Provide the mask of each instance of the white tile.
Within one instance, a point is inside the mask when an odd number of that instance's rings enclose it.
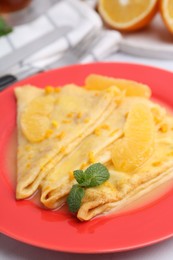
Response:
[[[9,36],[15,48],[19,48],[35,40],[49,32],[53,30],[53,26],[45,16],[42,16],[33,22],[26,25],[19,26],[15,28],[13,33]]]
[[[6,37],[1,37],[0,40],[0,58],[8,54],[12,51],[12,49],[9,43],[8,42]]]

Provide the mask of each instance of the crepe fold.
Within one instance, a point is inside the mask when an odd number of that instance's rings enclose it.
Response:
[[[117,212],[121,210],[125,210],[128,206],[139,199],[165,183],[173,179],[173,164],[171,163],[165,167],[163,173],[158,173],[152,178],[145,182],[141,182],[141,184],[135,187],[132,185],[128,187],[126,192],[124,191],[125,195],[121,197],[115,189],[116,185],[114,186],[107,183],[106,186],[108,187],[101,186],[98,188],[93,188],[87,189],[86,193],[81,206],[77,214],[77,218],[81,221],[87,221],[101,214],[113,213]],[[125,186],[124,189],[125,191]]]
[[[96,161],[104,162],[110,159],[109,149],[106,148],[122,135],[122,126],[124,123],[125,118],[124,115],[118,116],[115,107],[114,111],[110,111],[110,115],[99,125],[95,132],[95,131],[83,139],[83,141],[77,146],[75,150],[62,159],[49,173],[43,181],[41,185],[41,202],[47,207],[53,209],[62,206],[62,203],[65,202],[66,197],[69,193],[72,186],[75,182],[73,175],[73,171],[80,168],[85,168]],[[97,131],[101,131],[99,135],[97,135]],[[104,129],[106,125],[106,129]]]
[[[37,189],[42,181],[51,169],[53,169],[63,157],[68,155],[85,137],[92,133],[97,126],[107,117],[114,108],[115,104],[114,96],[107,91],[103,92],[89,91],[74,85],[66,85],[62,89],[58,88],[58,91],[47,93],[43,90],[32,86],[19,87],[15,89],[15,93],[17,100],[17,121],[18,133],[17,178],[16,199],[22,199],[31,196]],[[38,115],[38,129],[42,123],[41,120],[44,115],[45,106],[48,102],[49,106],[49,114],[46,119],[49,124],[48,135],[43,140],[35,141],[30,140],[26,134],[25,127],[32,123],[32,116],[35,112],[34,110],[39,102],[40,108]],[[30,131],[26,133],[32,137],[37,129],[33,129],[31,124]],[[29,112],[28,111],[33,113],[28,120],[25,115]],[[40,105],[40,100],[45,100]],[[41,97],[44,97],[41,99],[37,99]],[[23,117],[25,120],[22,121]]]
[[[110,174],[110,179],[105,183],[98,187],[92,188],[87,189],[80,208],[76,217],[82,221],[86,221],[91,219],[99,214],[105,214],[110,211],[115,212],[121,209],[125,209],[131,203],[135,201],[144,195],[152,191],[156,188],[168,181],[173,180],[173,131],[171,130],[164,134],[162,133],[157,133],[155,147],[155,151],[151,158],[138,169],[131,175],[124,172],[116,171],[113,165],[110,160],[106,165],[109,170]]]
[[[72,187],[76,182],[73,174],[74,170],[85,169],[92,164],[98,162],[104,164],[110,173],[110,177],[108,181],[99,186],[85,189],[85,194],[82,200],[81,205],[77,213],[77,218],[82,221],[87,221],[99,215],[125,208],[128,204],[136,200],[140,197],[173,178],[173,117],[167,114],[166,110],[157,104],[149,100],[144,96],[128,96],[122,91],[114,87],[107,88],[101,91],[93,90],[89,90],[73,85],[67,85],[61,88],[43,90],[33,86],[27,86],[15,88],[15,93],[17,100],[18,153],[17,156],[17,179],[16,198],[21,199],[30,197],[39,187],[41,196],[41,201],[44,206],[50,209],[59,209],[66,201],[66,199]],[[150,115],[152,120],[152,142],[148,142],[152,145],[151,153],[139,164],[130,172],[121,171],[122,167],[117,169],[113,157],[113,148],[121,148],[126,137],[127,126],[128,116],[135,104],[144,104],[145,112],[148,107],[147,113]],[[135,137],[143,141],[140,131],[145,135],[143,128],[147,129],[143,123],[144,115],[141,120],[140,114],[136,113],[139,116],[133,122],[130,132],[132,137],[135,130]],[[133,139],[128,148],[131,154],[130,160],[133,162],[134,155],[131,147],[138,139]],[[124,160],[122,163],[126,164],[128,153],[119,153]],[[134,158],[142,159],[138,148]],[[144,156],[148,147],[140,144],[140,151],[144,146]],[[136,127],[135,122],[142,122],[142,128]],[[121,143],[121,147],[116,145]],[[144,137],[144,143],[147,143]]]
[[[89,135],[78,145],[74,151],[70,153],[65,157],[51,169],[44,179],[41,184],[41,201],[47,208],[53,209],[61,207],[66,200],[66,198],[70,191],[73,185],[76,181],[73,177],[73,171],[79,169],[84,169],[91,164],[95,162],[99,162],[104,164],[111,160],[111,146],[116,140],[122,136],[123,132],[124,125],[126,120],[126,115],[129,111],[131,107],[135,102],[139,102],[139,99],[135,97],[131,98],[125,98],[123,102],[117,106],[116,106],[114,101],[114,107],[113,111],[109,111],[109,116],[105,117],[105,120]],[[150,101],[140,98],[140,102],[146,102],[150,104]]]

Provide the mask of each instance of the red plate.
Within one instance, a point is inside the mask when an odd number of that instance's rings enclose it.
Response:
[[[159,199],[143,207],[124,213],[117,215],[109,215],[95,219],[86,223],[80,223],[67,212],[50,211],[40,208],[32,202],[28,200],[20,201],[15,201],[15,188],[10,179],[9,165],[7,165],[7,149],[12,133],[15,129],[16,105],[13,90],[17,85],[32,84],[41,87],[48,85],[56,86],[71,83],[82,85],[86,76],[91,73],[95,73],[122,78],[135,80],[149,85],[152,89],[154,97],[173,109],[173,73],[155,68],[140,65],[117,63],[97,63],[99,64],[78,65],[51,71],[29,78],[17,83],[0,94],[0,161],[0,231],[9,236],[24,242],[41,247],[51,249],[68,252],[89,253],[113,252],[132,249],[152,244],[173,236],[173,189]]]

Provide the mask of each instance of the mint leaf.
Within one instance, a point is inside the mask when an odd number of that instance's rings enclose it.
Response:
[[[67,201],[67,202],[69,209],[72,213],[76,213],[77,212],[81,205],[82,198],[84,197],[85,191],[84,189],[77,184],[75,186],[74,184],[68,196]]]
[[[74,171],[74,176],[77,181],[80,185],[81,186],[86,188],[93,187],[97,186],[105,182],[110,176],[110,175],[106,167],[100,163],[96,163],[88,167],[85,171],[79,170]]]
[[[72,213],[76,213],[79,209],[81,205],[82,198],[84,197],[85,193],[85,188],[88,188],[97,186],[103,183],[108,179],[109,179],[110,175],[106,167],[100,163],[96,163],[88,167],[85,171],[81,170],[75,170],[74,172],[74,176],[76,180],[79,184],[75,184],[72,188],[67,199],[67,202],[69,209]]]
[[[72,173],[74,173],[74,176],[77,182],[80,184],[84,182],[86,178],[86,175],[84,171],[82,170],[76,170]]]
[[[12,28],[8,25],[2,17],[0,17],[0,36],[6,35],[7,34],[11,32],[12,32]]]
[[[93,187],[100,185],[105,182],[105,181],[109,179],[110,175],[109,172],[105,166],[100,163],[96,163],[88,167],[85,171],[85,179],[83,183],[80,183],[80,185],[86,187],[86,188]]]

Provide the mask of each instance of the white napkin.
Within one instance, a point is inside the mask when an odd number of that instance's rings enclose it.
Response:
[[[84,3],[87,3],[90,7],[95,8],[97,4],[97,0],[82,0],[86,2]]]
[[[88,18],[82,21],[82,23],[78,26],[65,37],[53,43],[35,54],[28,59],[24,61],[24,65],[29,63],[36,67],[42,68],[49,65],[55,61],[61,58],[65,54],[68,49],[73,48],[77,45],[81,46],[78,44],[90,34],[96,32],[97,34],[97,39],[90,50],[85,49],[87,53],[80,60],[81,63],[91,62],[103,59],[107,56],[113,52],[118,50],[121,39],[121,34],[116,31],[107,30],[103,30],[102,26],[102,22],[99,16],[95,11],[90,8],[88,8],[87,4],[91,7],[95,6],[96,1],[91,0],[86,3],[81,2],[77,0],[68,0],[63,2],[64,12],[62,9],[62,13],[66,13],[65,12],[67,8],[67,4],[73,4],[73,7],[75,7],[75,12],[78,11],[82,15]],[[67,63],[68,66],[68,60]]]
[[[92,36],[90,41],[88,41],[88,47],[84,52],[84,57],[80,56],[80,60],[83,62],[91,62],[95,60],[100,60],[119,48],[121,37],[120,33],[115,31],[103,30],[102,26],[102,22],[100,17],[90,5],[94,6],[94,0],[89,1],[89,6],[86,1],[74,0],[63,0],[54,5],[44,14],[34,21],[25,25],[19,26],[15,28],[13,33],[6,37],[0,39],[0,62],[2,57],[5,57],[5,55],[9,55],[27,44],[52,31],[64,25],[71,26],[72,30],[65,36],[53,42],[47,46],[39,50],[35,53],[21,61],[7,71],[14,73],[29,67],[37,67],[42,69],[61,58],[69,50],[73,50],[74,47],[80,48],[88,37]],[[8,42],[9,48],[5,46]],[[90,43],[93,41],[92,46]]]
[[[29,59],[25,60],[24,64],[36,61],[40,63],[39,59],[40,60],[44,60],[46,64],[52,61],[52,62],[58,58],[58,53],[61,57],[62,52],[66,52],[69,48],[73,48],[83,40],[86,36],[92,32],[100,30],[102,27],[102,22],[99,16],[85,4],[84,4],[77,0],[66,0],[52,7],[48,12],[49,17],[53,16],[58,18],[57,20],[61,22],[61,25],[64,25],[66,23],[72,25],[73,23],[74,28],[71,32],[64,37],[56,41],[51,44],[30,57]]]

